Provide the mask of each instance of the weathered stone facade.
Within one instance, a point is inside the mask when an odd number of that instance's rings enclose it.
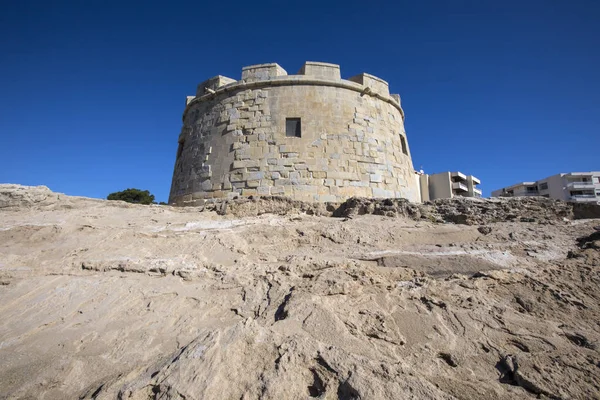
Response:
[[[255,195],[284,195],[299,200],[329,202],[342,201],[352,196],[373,197],[401,197],[418,202],[419,189],[416,181],[403,122],[404,116],[398,95],[390,95],[387,82],[365,73],[346,80],[341,79],[339,66],[325,63],[306,62],[297,75],[288,75],[278,64],[264,64],[244,67],[240,82],[219,75],[200,84],[195,97],[188,97],[180,136],[171,189],[169,204],[194,205],[205,199]],[[288,118],[298,121],[297,136],[286,136],[286,122]]]

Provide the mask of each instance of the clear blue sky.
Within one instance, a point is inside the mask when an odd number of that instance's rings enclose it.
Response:
[[[485,196],[494,189],[523,180],[534,180],[560,172],[600,169],[600,2],[596,0],[561,1],[557,0],[389,1],[211,2],[125,1],[6,1],[0,7],[0,183],[41,184],[67,194],[100,197],[131,186],[152,191],[159,201],[167,201],[186,94],[194,95],[197,83],[218,74],[240,79],[242,66],[275,61],[294,74],[306,60],[340,63],[344,78],[366,71],[390,82],[391,92],[400,93],[406,116],[406,128],[415,168],[431,173],[454,169],[480,177]]]

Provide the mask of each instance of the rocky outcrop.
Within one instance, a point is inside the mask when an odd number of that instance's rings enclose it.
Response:
[[[240,198],[232,200],[222,200],[208,201],[199,208],[203,211],[214,211],[221,215],[232,215],[236,217],[248,217],[257,216],[265,214],[286,215],[301,213],[326,216],[331,214],[337,207],[337,203],[314,203],[301,201],[281,196],[273,196],[257,197],[251,196],[246,198]]]
[[[574,219],[572,204],[557,200],[540,197],[518,197],[516,198],[495,198],[489,199],[467,198],[439,199],[427,204],[434,215],[438,215],[446,222],[471,225],[511,221],[526,222],[549,223],[566,219]]]
[[[10,206],[0,210],[0,398],[167,399],[276,399],[299,398],[344,399],[513,399],[517,398],[596,399],[600,385],[600,335],[596,326],[600,318],[600,248],[596,220],[569,221],[568,204],[535,199],[471,200],[462,199],[417,205],[400,200],[350,200],[343,204],[311,208],[310,204],[280,199],[257,199],[207,204],[199,208],[136,205],[53,194],[45,188],[7,188]]]
[[[600,204],[594,203],[572,203],[574,218],[579,219],[600,218]]]
[[[338,217],[350,217],[356,215],[363,215],[367,214],[380,215],[391,217],[405,217],[417,220],[424,216],[423,212],[427,209],[422,206],[412,203],[405,199],[375,199],[359,198],[353,197],[343,203],[333,212],[333,216]]]
[[[311,215],[341,217],[351,217],[357,215],[380,215],[390,217],[398,217],[435,222],[471,225],[483,225],[495,222],[511,221],[540,223],[545,224],[574,219],[600,218],[600,205],[571,203],[540,197],[495,198],[489,199],[459,197],[450,199],[439,199],[421,204],[412,203],[405,199],[374,199],[353,197],[342,203],[315,203],[295,200],[282,196],[251,196],[231,200],[215,199],[205,201],[193,210],[215,212],[220,215],[231,215],[237,217],[252,217],[266,214],[285,215],[301,213]],[[6,210],[37,207],[70,207],[74,198],[80,201],[101,202],[104,200],[72,197],[52,192],[46,186],[30,187],[15,185],[0,185],[0,209]],[[113,202],[118,207],[132,207],[133,205],[122,202]]]
[[[19,185],[3,184],[0,187],[0,210],[6,211],[9,210],[18,210],[22,208],[49,205],[55,203],[60,199],[60,195],[51,191],[47,186],[40,186],[32,187]]]

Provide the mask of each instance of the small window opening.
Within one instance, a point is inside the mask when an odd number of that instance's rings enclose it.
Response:
[[[183,151],[184,145],[184,141],[180,142],[179,143],[179,144],[177,152],[177,157],[175,158],[179,159],[181,156]]]
[[[405,155],[408,155],[407,147],[405,138],[401,135],[400,137],[401,141],[402,151]]]
[[[286,136],[289,137],[301,137],[301,119],[299,118],[286,118]]]

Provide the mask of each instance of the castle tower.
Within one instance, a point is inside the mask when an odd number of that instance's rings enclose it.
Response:
[[[399,95],[389,93],[388,83],[377,77],[364,73],[347,79],[341,79],[339,65],[307,61],[296,75],[289,75],[276,63],[243,67],[241,80],[217,76],[199,84],[195,95],[187,98],[171,187],[169,203],[179,205],[197,205],[205,199],[257,195],[281,195],[304,201],[339,202],[353,196],[380,198],[405,198],[418,202],[419,193],[404,127],[404,117]]]

